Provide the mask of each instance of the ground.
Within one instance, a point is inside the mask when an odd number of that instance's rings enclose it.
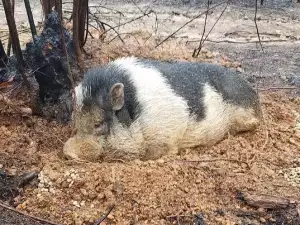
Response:
[[[289,198],[293,201],[299,201],[300,189],[300,113],[299,80],[299,10],[297,6],[277,10],[266,8],[259,10],[259,26],[262,33],[264,54],[254,41],[258,40],[252,19],[254,11],[250,8],[243,8],[232,5],[216,26],[198,59],[191,58],[193,50],[199,43],[191,41],[200,40],[204,21],[203,17],[192,23],[158,48],[153,47],[199,11],[199,8],[193,10],[185,17],[186,7],[153,6],[157,13],[161,25],[157,32],[159,36],[153,34],[152,24],[145,19],[119,29],[122,34],[127,28],[131,34],[123,34],[124,44],[118,38],[109,43],[102,44],[98,39],[88,40],[86,50],[93,56],[86,59],[86,68],[105,63],[114,58],[126,55],[133,55],[165,59],[180,59],[212,62],[235,68],[256,87],[260,95],[266,124],[253,132],[241,134],[235,137],[231,136],[214,146],[186,151],[177,156],[167,156],[155,161],[109,162],[88,163],[65,160],[62,155],[63,144],[72,134],[72,125],[63,125],[21,112],[18,107],[26,107],[18,96],[14,98],[13,105],[0,102],[0,168],[12,175],[30,171],[39,171],[39,177],[30,184],[25,186],[23,195],[13,199],[17,209],[38,217],[64,224],[92,224],[115,205],[104,224],[229,224],[300,224],[299,217],[292,209],[271,211],[250,207],[238,198],[240,192],[267,194]],[[2,224],[19,224],[18,219],[24,224],[48,224],[31,220],[0,207],[1,213],[0,220]],[[128,3],[128,8],[124,12],[127,17],[134,17],[138,10],[133,4]],[[103,18],[117,24],[117,16],[108,11]],[[216,19],[222,9],[219,9],[209,16]],[[114,8],[123,9],[117,3]],[[213,24],[213,20],[208,23],[209,28]],[[287,86],[294,89],[281,89]],[[141,26],[148,28],[142,31]]]

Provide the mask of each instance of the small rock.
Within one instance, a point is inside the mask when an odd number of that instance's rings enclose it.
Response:
[[[115,217],[111,214],[110,213],[107,217],[108,219],[113,220],[114,218]]]
[[[265,223],[267,221],[265,219],[261,217],[260,220],[260,222]]]
[[[48,192],[48,189],[46,188],[41,188],[41,192]]]
[[[80,206],[78,202],[79,201],[72,201],[72,204],[77,207],[80,208]]]
[[[49,192],[53,194],[55,194],[55,189],[53,188],[49,188]]]
[[[93,191],[90,191],[88,194],[88,198],[92,200],[96,198],[97,197],[97,193]]]
[[[105,198],[105,194],[103,193],[99,193],[97,197],[100,199],[104,199]]]
[[[70,172],[67,171],[67,173],[66,171],[64,176],[66,176],[64,177],[70,176]]]
[[[81,193],[85,196],[89,195],[88,194],[86,190],[84,189],[80,189]]]
[[[63,181],[61,185],[63,188],[67,188],[69,184],[68,183],[67,181]]]
[[[202,182],[201,179],[197,179],[195,182],[197,183],[195,184],[200,184]]]

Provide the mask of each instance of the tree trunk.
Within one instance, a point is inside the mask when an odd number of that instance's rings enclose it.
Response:
[[[84,64],[84,60],[80,45],[79,36],[79,23],[80,17],[79,19],[80,13],[80,0],[73,0],[73,39],[75,51],[76,53],[78,66],[81,74],[83,73]]]
[[[51,13],[51,10],[54,5],[55,7],[55,0],[41,0],[41,2],[43,9],[44,16],[45,20],[48,18],[48,14]]]
[[[28,19],[30,26],[31,31],[33,39],[34,42],[34,36],[38,35],[37,34],[37,33],[33,17],[31,9],[29,0],[24,0],[25,5],[28,17]]]
[[[86,38],[87,31],[85,32],[88,22],[88,0],[80,0],[79,7],[79,19],[80,17],[79,24],[78,33],[80,45],[80,46],[82,49],[85,44],[86,40]]]
[[[2,0],[3,7],[5,12],[7,23],[9,28],[9,32],[11,37],[12,42],[12,46],[15,53],[17,59],[19,72],[21,73],[24,82],[28,87],[30,86],[26,76],[25,77],[24,68],[24,63],[20,45],[18,34],[16,27],[14,16],[13,14],[11,2],[6,0]]]
[[[7,55],[10,56],[12,43],[11,40],[11,36],[9,36],[7,48]],[[11,0],[12,8],[12,12],[14,16],[15,6],[15,0]]]
[[[60,34],[62,50],[66,58],[67,67],[68,77],[69,77],[72,88],[73,89],[75,88],[74,81],[74,79],[71,72],[69,60],[68,54],[65,41],[63,27],[62,6],[62,0],[56,0],[56,5],[60,20]]]

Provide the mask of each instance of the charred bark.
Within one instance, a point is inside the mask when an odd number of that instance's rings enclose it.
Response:
[[[12,44],[11,40],[11,36],[9,36],[9,38],[7,48],[7,55],[10,56]],[[11,0],[12,10],[14,16],[15,6],[15,0]]]
[[[87,38],[88,30],[88,0],[80,0],[79,7],[79,19],[80,17],[79,24],[78,33],[80,45],[81,50],[85,44]]]
[[[62,8],[62,0],[56,0],[56,5],[60,21],[60,35],[62,50],[65,57],[66,58],[67,68],[68,77],[69,77],[72,88],[73,89],[75,88],[74,79],[71,72],[69,58],[66,46],[64,35],[63,25]]]
[[[79,35],[79,30],[80,10],[81,0],[74,0],[73,3],[73,39],[75,51],[76,53],[78,66],[81,74],[83,73],[84,64],[84,60],[80,44]]]
[[[27,13],[29,23],[33,39],[34,41],[34,37],[38,34],[37,33],[33,17],[31,9],[29,0],[24,0],[25,6]]]
[[[9,28],[9,32],[11,37],[12,42],[12,46],[17,59],[18,65],[18,69],[20,73],[22,76],[24,82],[28,87],[30,86],[26,76],[25,77],[24,68],[24,62],[21,50],[18,33],[16,27],[14,16],[12,11],[12,7],[11,2],[6,0],[2,0],[3,7],[5,12],[7,23]]]
[[[41,0],[41,2],[43,9],[44,16],[45,20],[49,17],[48,16],[51,12],[52,7],[55,6],[55,2],[57,1],[54,0]]]

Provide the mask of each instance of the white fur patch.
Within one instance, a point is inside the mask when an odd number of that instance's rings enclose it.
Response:
[[[75,88],[75,95],[76,105],[79,106],[83,104],[83,92],[82,83],[78,84]]]
[[[175,94],[165,78],[161,74],[158,70],[146,67],[140,63],[138,63],[135,57],[131,57],[127,58],[120,58],[113,63],[123,69],[127,70],[130,75],[129,79],[132,81],[137,91],[137,101],[141,104],[142,110],[140,118],[138,118],[136,122],[140,124],[141,128],[146,140],[149,140],[153,145],[163,142],[170,146],[172,148],[183,135],[187,128],[187,124],[189,120],[189,112],[187,102],[181,97]]]

